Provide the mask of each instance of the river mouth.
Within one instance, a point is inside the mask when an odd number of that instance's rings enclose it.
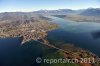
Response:
[[[90,22],[76,22],[68,20],[65,20],[61,18],[55,17],[49,17],[52,18],[52,21],[50,21],[59,25],[59,28],[55,30],[48,32],[48,37],[47,35],[48,40],[52,41],[51,42],[70,43],[75,45],[76,46],[92,52],[96,54],[100,57],[100,51],[99,53],[100,49],[99,46],[100,48],[100,23]]]

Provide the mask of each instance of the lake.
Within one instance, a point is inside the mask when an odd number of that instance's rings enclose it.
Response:
[[[67,20],[60,18],[51,16],[47,16],[48,18],[52,18],[52,21],[50,21],[59,25],[59,28],[55,30],[48,32],[48,34],[47,38],[50,40],[52,41],[50,42],[56,42],[54,41],[58,42],[62,42],[74,44],[76,46],[92,52],[98,55],[99,57],[100,55],[100,23],[90,22],[77,22],[69,20]]]
[[[40,56],[43,52],[41,48],[37,47],[43,44],[38,43],[40,42],[33,41],[27,42],[22,45],[21,42],[22,40],[21,39],[16,37],[17,38],[0,38],[0,66],[38,66],[38,64],[35,64],[35,60],[37,57],[41,57]]]

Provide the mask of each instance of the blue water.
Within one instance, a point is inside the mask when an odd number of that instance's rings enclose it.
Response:
[[[50,17],[48,18],[52,18],[52,21],[50,21],[59,25],[59,28],[55,30],[48,32],[48,36],[46,37],[50,38],[48,39],[53,41],[51,42],[56,42],[54,41],[58,42],[62,42],[74,44],[75,46],[80,47],[84,49],[88,50],[98,55],[99,57],[100,55],[100,23],[90,22],[77,22],[69,20],[65,20],[61,18],[55,17],[48,16]]]
[[[0,66],[37,66],[40,64],[35,64],[35,60],[38,56],[39,58],[40,56],[43,52],[43,51],[44,50],[40,49],[44,47],[40,47],[38,46],[43,45],[38,42],[34,41],[27,42],[22,45],[21,42],[22,40],[19,38],[0,38]]]

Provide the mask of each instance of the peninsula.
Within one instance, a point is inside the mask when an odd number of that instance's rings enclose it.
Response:
[[[18,12],[16,16],[15,14],[17,13],[3,13],[4,16],[1,18],[0,23],[0,38],[4,38],[11,37],[9,38],[14,37],[22,37],[23,39],[22,38],[22,43],[24,43],[32,39],[33,40],[43,39],[47,34],[46,33],[46,32],[54,29],[57,28],[57,25],[53,23],[50,23],[49,21],[50,19],[42,17],[44,16],[38,15],[34,15],[30,16],[25,13],[26,14],[19,13]],[[18,15],[21,14],[20,16]]]

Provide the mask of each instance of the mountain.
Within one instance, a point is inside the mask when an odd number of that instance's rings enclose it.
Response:
[[[97,16],[98,17],[99,16],[100,18],[100,8],[89,8],[87,9],[81,10],[81,13],[80,11],[79,15],[88,16]]]
[[[14,22],[18,23],[22,23],[31,22],[29,21],[33,22],[37,21],[38,23],[38,20],[42,19],[46,19],[47,21],[47,18],[44,18],[40,15],[38,15],[32,12],[3,12],[5,13],[0,13],[0,23],[6,23],[4,22],[9,23]]]
[[[33,13],[44,14],[57,15],[68,14],[75,13],[75,11],[70,9],[60,9],[58,10],[42,10],[36,11]]]
[[[100,22],[100,8],[90,8],[86,9],[82,9],[78,10],[74,10],[73,9],[74,13],[69,12],[71,13],[69,14],[68,15],[66,11],[66,14],[62,15],[64,14],[60,15],[53,15],[53,16],[62,18],[67,19],[68,19],[78,22]]]
[[[33,16],[34,16],[36,15],[31,12],[3,12],[5,13],[0,13],[0,18],[1,22],[3,20],[14,20],[14,21],[18,20],[22,20],[27,18],[28,19]]]
[[[39,14],[43,14],[56,15],[62,15],[75,14],[85,16],[98,16],[96,17],[100,16],[100,8],[89,8],[87,9],[83,9],[75,10],[69,9],[65,9],[51,10],[43,10],[35,11],[33,12]]]
[[[16,20],[16,16],[18,19],[22,19],[26,16],[29,18],[33,16],[33,15],[36,16],[36,14],[41,14],[54,15],[62,15],[75,14],[85,16],[98,16],[96,17],[100,16],[100,8],[89,8],[87,9],[83,9],[75,10],[69,9],[65,9],[51,10],[42,10],[30,12],[10,12],[0,13],[0,21],[2,19],[6,20],[5,19],[7,20],[8,19]]]

